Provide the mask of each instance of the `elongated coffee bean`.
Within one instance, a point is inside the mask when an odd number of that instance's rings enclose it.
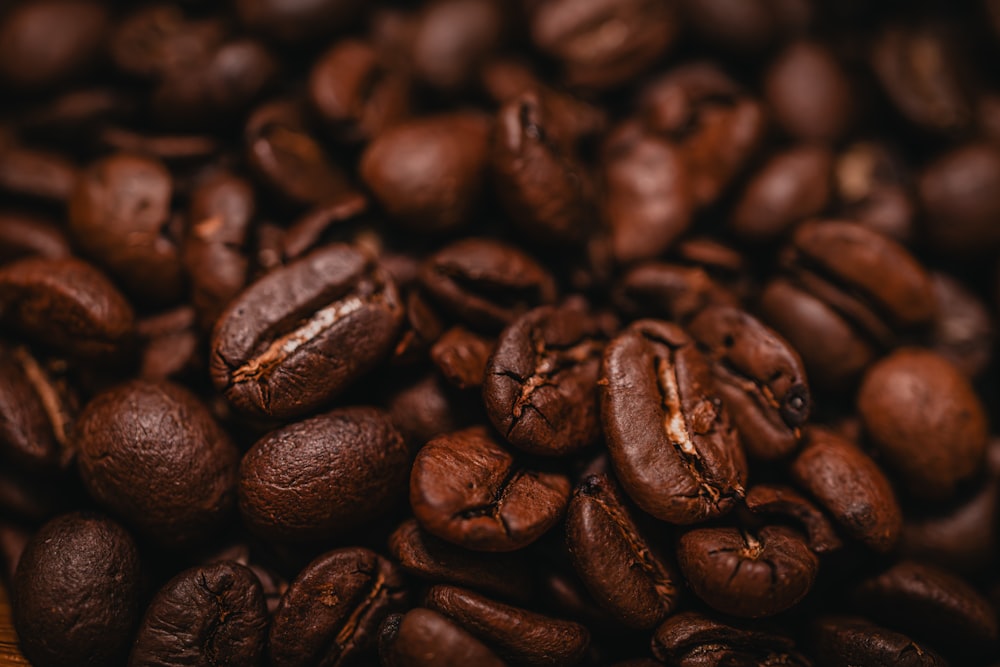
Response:
[[[736,498],[743,494],[747,470],[745,455],[720,398],[715,394],[710,367],[691,339],[677,325],[653,320],[642,320],[634,323],[607,346],[603,359],[601,387],[602,420],[614,468],[625,491],[645,511],[662,520],[678,524],[692,524],[729,512]]]
[[[310,412],[326,403],[367,372],[389,352],[403,317],[403,309],[392,279],[371,259],[353,247],[336,243],[316,251],[285,268],[274,271],[249,287],[231,304],[216,325],[212,345],[211,373],[215,385],[236,407],[248,413],[284,419]]]
[[[464,667],[472,665],[479,667],[505,667],[505,663],[477,639],[451,621],[436,612],[418,607],[404,615],[391,616],[383,625],[380,635],[380,656],[385,667]]]

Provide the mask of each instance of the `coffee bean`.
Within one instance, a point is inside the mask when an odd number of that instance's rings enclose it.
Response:
[[[703,309],[711,305],[737,306],[737,297],[718,284],[704,268],[657,262],[650,262],[636,265],[621,278],[614,291],[615,306],[624,315],[631,318],[658,318],[685,324]]]
[[[157,543],[167,546],[182,545],[208,536],[229,517],[234,504],[239,452],[208,411],[192,393],[174,384],[133,381],[111,389],[97,396],[87,404],[76,423],[73,434],[81,476],[88,491],[98,502],[121,516]]]
[[[791,466],[791,473],[797,484],[814,496],[848,534],[875,551],[885,553],[891,551],[898,542],[902,525],[902,514],[890,484],[877,464],[851,441],[829,430],[811,426],[807,431],[805,445]]]
[[[682,535],[678,547],[678,562],[693,592],[711,607],[723,613],[750,618],[770,616],[790,608],[802,599],[810,590],[819,567],[819,561],[796,531],[780,526],[765,526],[754,534],[734,528],[695,528]]]
[[[185,374],[192,375],[204,369],[205,364],[200,352],[199,339],[195,325],[195,312],[193,308],[183,306],[140,320],[136,325],[136,333],[142,348],[139,375],[142,379],[152,380],[181,379]]]
[[[947,667],[948,663],[938,654],[915,642],[905,635],[891,631],[857,617],[831,616],[816,621],[811,630],[819,667],[840,667],[846,664],[862,667],[879,667],[891,665],[901,667]]]
[[[960,282],[948,274],[938,271],[931,275],[937,306],[931,334],[931,348],[952,363],[967,377],[974,378],[982,374],[992,361],[995,335],[993,322],[985,303]]]
[[[450,231],[468,224],[481,197],[485,184],[490,124],[486,116],[471,112],[459,112],[403,121],[379,133],[369,145],[361,159],[360,174],[381,205],[394,220],[419,233]]]
[[[727,513],[742,494],[746,473],[746,458],[720,398],[714,394],[710,366],[693,342],[677,325],[653,320],[635,322],[607,346],[602,364],[601,397],[603,426],[615,471],[626,493],[644,510],[657,518],[679,524],[690,524]]]
[[[71,251],[68,239],[61,229],[43,218],[31,215],[12,212],[0,212],[0,265],[23,258],[36,256],[51,259],[61,259],[71,256]]]
[[[129,667],[150,666],[170,666],[180,664],[204,665],[221,664],[260,665],[264,652],[268,619],[261,585],[252,571],[236,563],[225,562],[186,570],[169,581],[153,598],[140,625],[129,659]]]
[[[530,453],[544,455],[565,455],[594,444],[601,435],[597,389],[601,355],[610,332],[602,328],[601,322],[583,309],[570,305],[558,308],[546,306],[530,311],[516,320],[502,332],[487,366],[483,387],[484,402],[492,424],[513,446]]]
[[[473,81],[479,68],[492,52],[502,45],[507,18],[501,10],[503,6],[491,0],[440,0],[424,7],[416,26],[413,38],[413,68],[418,77],[433,88],[449,92],[459,92]]]
[[[388,511],[405,486],[408,458],[402,437],[393,427],[387,414],[369,406],[343,408],[283,427],[266,435],[247,452],[240,467],[239,502],[244,520],[253,531],[271,540],[286,541],[328,540],[341,536]]]
[[[335,244],[316,251],[284,268],[273,272],[250,286],[231,303],[214,328],[212,344],[211,373],[214,384],[238,409],[251,414],[285,419],[307,413],[330,401],[376,365],[388,353],[404,314],[394,283],[374,261],[350,246]]]
[[[17,146],[0,146],[0,190],[25,199],[44,201],[64,205],[70,198],[79,175],[79,169],[63,155],[48,151]]]
[[[787,455],[796,448],[801,436],[801,427],[807,420],[811,407],[811,398],[802,363],[796,351],[782,337],[750,315],[736,308],[710,307],[702,311],[689,325],[689,331],[711,359],[716,389],[723,398],[748,454],[757,458],[772,459]]]
[[[433,345],[430,350],[431,359],[445,378],[452,384],[461,389],[479,388],[483,385],[487,370],[489,359],[496,346],[496,340],[479,335],[458,325],[445,332]]]
[[[274,614],[269,633],[269,653],[271,664],[277,667],[306,667],[319,664],[348,664],[359,661],[375,648],[378,628],[385,617],[404,603],[406,595],[401,574],[393,564],[367,549],[352,547],[328,552],[310,563],[292,583]]]
[[[577,487],[570,502],[566,517],[567,544],[576,571],[598,603],[619,620],[629,626],[644,629],[652,628],[675,610],[680,594],[677,575],[659,550],[642,534],[617,484],[608,475],[590,475]]]
[[[480,407],[464,396],[457,396],[437,373],[428,373],[393,390],[386,400],[385,405],[391,416],[393,423],[403,436],[410,450],[414,452],[433,438],[468,426],[482,412]]]
[[[239,17],[250,29],[264,34],[274,39],[290,43],[326,36],[343,28],[366,6],[358,0],[311,0],[290,5],[280,0],[238,0],[235,4],[235,9]]]
[[[89,264],[76,259],[51,260],[40,258],[29,258],[0,267],[0,318],[13,330],[71,356],[83,358],[110,358],[121,354],[126,348],[133,333],[134,313],[125,298],[103,274]]]
[[[835,198],[839,203],[840,217],[854,220],[901,243],[909,244],[916,234],[915,223],[917,205],[910,184],[911,176],[906,165],[895,151],[885,144],[873,141],[857,141],[849,146],[838,156],[835,168]]]
[[[140,611],[140,564],[138,551],[129,533],[115,522],[97,514],[74,513],[64,515],[46,524],[30,541],[21,556],[14,579],[14,621],[22,649],[33,664],[42,667],[62,667],[66,665],[101,666],[120,663],[125,657]]]
[[[749,490],[745,499],[746,507],[753,513],[785,516],[793,520],[803,528],[807,534],[809,547],[818,554],[830,553],[839,550],[843,545],[832,524],[818,508],[792,488],[778,485],[758,484]]]
[[[416,608],[403,615],[390,616],[383,625],[380,634],[380,656],[382,663],[391,667],[462,667],[466,665],[474,665],[486,667],[502,667],[507,664],[474,637],[441,615],[428,609]]]
[[[425,606],[448,618],[462,628],[488,645],[507,661],[530,666],[555,666],[577,664],[586,652],[590,639],[589,633],[585,627],[576,623],[548,617],[533,612],[499,603],[466,590],[447,586],[436,586],[427,591]]]
[[[682,0],[681,6],[691,29],[713,46],[727,52],[739,54],[751,54],[759,52],[776,41],[791,34],[800,33],[813,17],[816,9],[808,3],[793,2],[776,5],[770,0]]]
[[[216,18],[197,19],[186,16],[182,8],[174,5],[159,4],[142,7],[122,19],[115,27],[109,45],[110,57],[118,69],[133,76],[149,79],[155,79],[167,75],[171,69],[186,63],[202,61],[205,55],[217,49],[225,39],[227,30],[224,22]]]
[[[909,492],[918,497],[930,500],[944,500],[953,496],[958,485],[983,470],[987,439],[986,418],[982,404],[970,384],[953,365],[933,352],[917,348],[902,348],[869,369],[858,392],[857,407],[867,432],[873,443],[903,479]]]
[[[470,238],[448,245],[426,261],[420,271],[420,282],[432,298],[444,308],[472,326],[488,330],[499,330],[530,308],[555,301],[557,292],[552,276],[538,263],[515,247],[493,240]]]
[[[678,667],[699,667],[703,665],[753,665],[759,667],[808,667],[812,664],[795,649],[795,644],[790,638],[756,629],[747,629],[731,626],[698,612],[686,611],[672,616],[657,628],[652,640],[652,652],[662,661]]]
[[[485,427],[474,427],[436,438],[425,445],[418,453],[411,472],[410,501],[414,514],[424,529],[440,538],[466,548],[485,551],[510,551],[522,548],[535,541],[553,527],[565,510],[570,491],[568,479],[563,475],[536,471],[524,466],[499,444]]]

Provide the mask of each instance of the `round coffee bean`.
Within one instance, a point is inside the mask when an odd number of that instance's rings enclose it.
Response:
[[[132,381],[103,392],[88,403],[76,424],[73,434],[81,476],[88,491],[96,500],[138,528],[154,541],[169,546],[185,544],[208,536],[228,518],[235,503],[239,451],[209,412],[192,393],[174,384]]]
[[[408,454],[401,435],[396,431],[386,413],[371,407],[347,407],[283,427],[263,437],[245,454],[240,468],[239,503],[244,519],[253,531],[271,540],[292,541],[327,540],[348,534],[351,530],[383,515],[399,496],[406,483],[408,468]]]
[[[468,665],[487,667],[502,667],[506,664],[477,639],[438,613],[418,607],[401,616],[390,617],[383,625],[380,634],[380,656],[383,664],[389,667],[464,667]]]
[[[128,663],[130,667],[171,667],[175,665],[260,665],[264,655],[268,618],[261,584],[250,569],[231,561],[210,565],[205,565],[186,570],[172,579],[156,594],[146,611],[136,637]]]
[[[125,657],[140,613],[141,575],[138,551],[129,533],[115,522],[96,514],[75,513],[62,516],[46,524],[30,541],[21,556],[14,580],[14,622],[22,649],[33,665],[41,667],[63,667],[70,665],[101,667],[120,663]]]

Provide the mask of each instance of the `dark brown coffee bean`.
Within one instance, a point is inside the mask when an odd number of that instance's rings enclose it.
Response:
[[[197,19],[187,17],[180,6],[164,4],[154,4],[139,9],[122,19],[115,28],[109,47],[111,58],[118,69],[133,76],[152,79],[167,75],[171,69],[183,69],[189,64],[203,62],[206,56],[217,49],[223,42],[228,31],[225,23],[217,18]]]
[[[562,67],[565,80],[570,86],[601,89],[618,86],[644,71],[671,47],[678,35],[679,23],[675,6],[651,0],[629,0],[622,2],[599,0],[580,4],[569,0],[550,0],[534,3],[536,8],[530,18],[531,37],[536,48],[558,60]]]
[[[652,652],[663,662],[681,667],[809,667],[811,663],[795,650],[795,643],[788,637],[756,629],[745,629],[729,625],[697,612],[687,611],[673,615],[657,628],[652,640]]]
[[[553,527],[562,516],[569,498],[570,486],[567,478],[559,474],[540,472],[526,468],[514,459],[513,455],[498,443],[485,427],[474,427],[436,438],[425,445],[418,453],[411,472],[410,501],[414,514],[424,529],[440,538],[466,548],[485,551],[513,551],[532,543]]]
[[[532,583],[529,576],[528,561],[520,554],[492,554],[467,550],[435,537],[422,529],[416,520],[411,519],[400,525],[389,537],[389,550],[395,560],[410,574],[433,583],[449,583],[481,591],[491,595],[520,602],[527,602],[532,596]]]
[[[479,388],[483,385],[489,359],[496,345],[496,340],[479,335],[460,326],[456,326],[444,333],[433,345],[430,351],[431,359],[445,378],[452,384],[461,389]]]
[[[76,455],[69,442],[70,431],[77,409],[75,393],[65,379],[56,375],[29,352],[27,348],[20,346],[15,348],[0,347],[0,455],[3,459],[40,470],[56,471],[65,469]]]
[[[512,445],[529,453],[552,456],[565,455],[594,444],[601,436],[597,387],[601,357],[610,332],[604,329],[600,321],[582,308],[567,305],[559,308],[546,306],[530,311],[513,322],[500,336],[488,364],[483,385],[484,402],[491,421]]]
[[[328,236],[333,241],[338,226],[343,226],[368,212],[369,204],[367,197],[358,192],[349,192],[329,201],[314,207],[297,219],[282,236],[282,259],[287,263],[323,245]],[[362,231],[354,237],[359,245],[363,245],[360,240]],[[376,254],[382,251],[375,243]]]
[[[218,138],[205,134],[155,134],[139,133],[125,128],[114,126],[105,126],[100,130],[97,140],[102,147],[114,152],[142,155],[160,160],[169,165],[184,165],[209,160],[219,152],[221,147]],[[177,189],[183,190],[185,185],[182,181]]]
[[[46,0],[23,4],[8,13],[0,23],[0,78],[15,87],[32,89],[47,88],[72,78],[89,68],[99,56],[109,25],[108,9],[101,3],[82,0]]]
[[[390,216],[406,228],[421,232],[438,232],[454,230],[469,223],[485,187],[490,122],[486,116],[471,111],[430,116],[401,122],[378,134],[365,151],[359,166],[361,177]]]
[[[69,665],[100,667],[120,663],[127,653],[132,634],[140,613],[140,566],[138,550],[127,531],[111,520],[96,514],[74,513],[61,516],[46,524],[31,540],[21,556],[14,581],[14,621],[22,649],[33,665],[41,667],[62,667]]]
[[[939,648],[975,653],[995,644],[998,637],[998,622],[996,613],[987,599],[959,577],[939,568],[910,561],[902,561],[878,575],[861,582],[853,593],[854,602],[865,615],[886,626],[920,638]]]
[[[830,143],[837,142],[845,136],[856,115],[856,95],[846,73],[828,48],[816,42],[796,41],[787,46],[771,63],[765,75],[764,87],[767,103],[777,122],[787,134],[800,141]]]
[[[857,408],[871,441],[903,479],[909,492],[918,497],[930,500],[945,500],[953,496],[958,485],[979,473],[984,467],[987,438],[986,418],[983,406],[968,380],[949,362],[933,352],[917,348],[904,348],[883,359],[869,370],[858,393]]]
[[[830,430],[810,426],[806,433],[806,443],[791,467],[791,473],[796,483],[814,497],[849,535],[877,552],[884,553],[891,551],[898,542],[902,525],[902,515],[891,486],[882,471],[873,460],[852,442]]]
[[[196,325],[196,315],[194,309],[188,306],[182,306],[178,308],[145,318],[136,323],[136,332],[141,348],[141,356],[139,376],[147,380],[161,380],[179,378],[204,370],[204,360],[201,353]]]
[[[616,474],[627,494],[644,510],[657,518],[679,524],[689,524],[725,514],[742,494],[747,472],[746,458],[720,398],[715,396],[709,363],[679,326],[654,320],[644,320],[634,323],[607,346],[602,365],[600,386],[603,425]]]
[[[309,75],[309,100],[332,137],[341,142],[356,143],[371,140],[411,114],[410,85],[406,76],[384,63],[373,46],[363,41],[352,39],[345,39],[338,42],[323,54],[314,64]]]
[[[231,561],[196,567],[180,573],[161,588],[147,608],[135,640],[128,663],[130,667],[172,667],[180,664],[203,666],[225,664],[253,666],[260,665],[264,655],[268,618],[261,584],[250,569]]]
[[[593,227],[593,194],[590,176],[573,151],[573,137],[554,123],[558,120],[547,107],[547,101],[539,91],[527,91],[504,104],[498,115],[492,143],[491,164],[496,189],[513,225],[523,234],[536,242],[553,245],[581,242]]]
[[[831,553],[840,549],[843,545],[832,524],[820,510],[807,499],[790,487],[768,484],[758,484],[751,488],[746,495],[745,502],[748,509],[754,513],[785,516],[797,522],[806,532],[810,549],[819,554]]]
[[[714,46],[736,53],[759,52],[784,36],[803,32],[808,26],[816,10],[811,4],[797,0],[682,0],[681,6],[689,27]]]
[[[871,141],[859,141],[852,144],[838,156],[835,168],[835,194],[842,217],[854,220],[904,244],[910,243],[916,234],[915,225],[917,203],[911,191],[910,174],[899,156],[886,145]]]
[[[435,586],[426,595],[425,606],[443,615],[491,647],[496,653],[509,662],[530,666],[565,666],[577,664],[583,657],[589,645],[590,635],[587,629],[580,624],[544,616],[533,612],[499,603],[466,590],[447,586]]]
[[[388,667],[462,667],[469,665],[488,667],[504,667],[505,663],[479,641],[443,616],[428,609],[416,608],[403,615],[395,615],[388,618],[380,630],[379,651],[382,663]]]
[[[239,497],[241,512],[249,527],[267,539],[291,541],[327,540],[348,534],[351,530],[383,515],[398,497],[406,483],[408,458],[402,437],[394,428],[387,414],[370,407],[343,408],[277,429],[258,441],[245,455],[240,468]]]
[[[73,434],[81,476],[88,491],[98,502],[115,512],[155,541],[164,545],[181,545],[207,536],[227,518],[234,505],[239,452],[227,435],[193,394],[174,384],[133,381],[109,390],[92,399],[78,419]]]
[[[434,300],[447,310],[474,327],[490,330],[500,330],[522,313],[536,306],[554,302],[557,294],[556,285],[551,275],[533,259],[515,247],[497,241],[475,238],[467,238],[445,247],[426,261],[421,269],[420,282]]]
[[[48,151],[15,146],[5,147],[0,145],[0,190],[21,197],[56,203],[63,206],[70,198],[79,174],[79,169],[62,155]]]
[[[416,451],[434,437],[455,431],[470,425],[482,409],[477,405],[470,405],[470,401],[452,391],[438,373],[430,372],[412,381],[409,381],[391,392],[385,403],[394,424],[403,436],[411,452]]]
[[[502,11],[504,5],[493,0],[438,0],[425,6],[417,23],[413,40],[413,68],[418,77],[433,88],[450,92],[457,92],[472,83],[479,68],[501,44],[506,30],[505,22],[507,18]]]
[[[71,251],[68,240],[62,229],[43,218],[30,214],[11,212],[0,212],[0,265],[23,258],[36,256],[51,259],[61,259],[71,256]]]
[[[678,547],[678,563],[693,592],[712,608],[724,613],[742,617],[755,618],[773,615],[794,606],[810,591],[819,567],[819,560],[797,532],[781,526],[765,526],[754,534],[734,528],[696,528],[682,535]]]
[[[76,259],[53,260],[38,258],[29,258],[0,267],[0,318],[13,330],[71,356],[86,358],[109,358],[122,352],[133,333],[134,313],[125,298],[107,278],[91,265]]]
[[[719,284],[702,268],[656,262],[651,262],[638,265],[627,272],[618,282],[613,295],[615,305],[622,314],[630,318],[658,318],[686,324],[703,309],[711,305],[738,306],[737,297]]]
[[[993,322],[985,303],[960,282],[948,274],[940,271],[931,274],[937,307],[931,334],[931,348],[956,366],[964,375],[973,379],[982,374],[992,362],[995,336]]]
[[[683,157],[678,147],[662,138],[644,131],[637,122],[627,122],[611,133],[602,146],[603,179],[602,215],[611,232],[612,253],[619,263],[626,264],[639,260],[655,258],[670,248],[689,227],[691,220],[692,198]]]
[[[406,596],[401,574],[393,564],[367,549],[352,547],[328,552],[310,563],[292,583],[274,614],[269,635],[269,654],[273,667],[310,667],[314,665],[346,665],[359,660],[375,648],[379,626],[387,614],[402,606]]]
[[[182,290],[184,278],[179,249],[180,236],[175,232],[171,209],[173,182],[171,175],[161,163],[153,159],[127,154],[116,154],[97,161],[88,167],[78,181],[70,203],[70,230],[83,251],[110,271],[132,294],[161,303],[175,300]]]
[[[310,0],[290,4],[281,0],[236,0],[235,5],[236,12],[247,27],[277,40],[292,43],[302,40],[310,40],[337,32],[346,27],[366,4],[359,0]]]
[[[712,361],[716,389],[724,401],[748,454],[756,458],[773,459],[782,457],[795,450],[801,437],[801,428],[808,418],[811,408],[811,400],[804,369],[798,354],[787,341],[747,313],[736,308],[710,307],[701,312],[689,325],[689,331]]]
[[[948,667],[948,663],[941,656],[904,635],[884,628],[857,617],[829,616],[820,619],[813,624],[811,635],[818,667],[842,667],[848,665],[863,667]]]
[[[330,158],[323,148],[307,130],[303,105],[292,101],[280,100],[262,105],[248,117],[244,135],[248,162],[258,179],[284,200],[298,206],[311,206],[334,199],[352,190],[346,175]]]
[[[770,241],[778,238],[798,223],[822,212],[830,197],[832,181],[833,155],[827,148],[805,145],[788,149],[773,155],[760,168],[747,185],[734,208],[729,221],[729,228],[738,236],[749,241]]]
[[[285,419],[309,412],[327,403],[372,368],[389,352],[404,314],[394,283],[375,261],[350,246],[334,243],[256,281],[234,300],[220,318],[213,333],[211,371],[214,384],[238,409],[251,414]]]
[[[680,596],[677,575],[661,553],[641,532],[617,484],[608,475],[591,475],[582,481],[575,491],[568,507],[566,520],[567,544],[576,571],[596,601],[615,618],[628,626],[643,629],[652,628],[675,610]]]

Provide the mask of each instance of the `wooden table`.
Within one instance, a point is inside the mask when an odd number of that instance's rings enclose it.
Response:
[[[0,667],[30,667],[30,663],[22,656],[17,646],[17,639],[14,631],[10,605],[5,587],[0,583]]]

